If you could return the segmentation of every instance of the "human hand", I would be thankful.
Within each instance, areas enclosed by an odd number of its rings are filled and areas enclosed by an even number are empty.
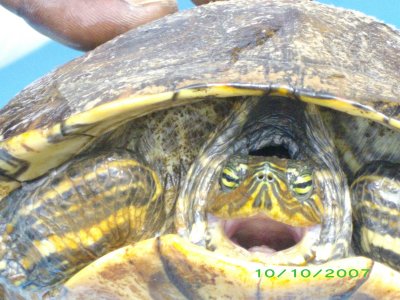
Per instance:
[[[62,43],[74,48],[82,50],[90,50],[120,34],[131,29],[177,11],[177,5],[175,0],[92,0],[88,1],[74,0],[0,0],[0,4],[11,11],[25,19],[30,25],[42,33]]]

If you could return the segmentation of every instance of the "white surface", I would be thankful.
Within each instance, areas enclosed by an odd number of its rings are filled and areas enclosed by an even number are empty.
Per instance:
[[[31,28],[23,19],[16,16],[4,8],[0,6],[0,68],[1,68],[11,63],[43,45],[49,41],[49,39]]]

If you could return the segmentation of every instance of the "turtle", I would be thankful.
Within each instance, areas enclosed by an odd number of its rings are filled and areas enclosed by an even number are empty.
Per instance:
[[[213,3],[175,14],[123,34],[59,68],[28,86],[0,111],[0,270],[5,298],[106,299],[278,299],[343,298],[394,299],[400,297],[400,243],[400,101],[400,34],[398,30],[363,14],[310,1],[270,0],[238,0]]]

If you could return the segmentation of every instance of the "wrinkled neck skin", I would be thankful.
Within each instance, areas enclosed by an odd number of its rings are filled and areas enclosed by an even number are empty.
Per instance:
[[[324,209],[324,213],[321,224],[306,232],[303,241],[287,250],[292,253],[301,249],[306,262],[321,263],[330,259],[348,256],[352,230],[350,198],[346,178],[343,172],[330,135],[325,126],[317,107],[313,105],[282,97],[263,96],[265,97],[251,97],[238,100],[232,112],[212,135],[189,170],[186,179],[180,192],[177,204],[176,225],[179,234],[196,244],[205,246],[212,250],[216,248],[215,243],[220,243],[221,238],[213,238],[214,233],[213,216],[207,215],[207,204],[220,187],[218,183],[224,163],[233,155],[254,155],[271,156],[267,150],[278,147],[285,150],[289,159],[306,161],[314,166],[314,183],[320,191]],[[294,259],[271,261],[286,264],[304,264],[305,262]],[[241,249],[236,253],[247,253]],[[264,262],[272,262],[267,259],[263,259]]]

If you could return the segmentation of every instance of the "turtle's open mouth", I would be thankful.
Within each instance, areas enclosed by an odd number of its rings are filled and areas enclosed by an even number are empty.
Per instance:
[[[278,251],[284,250],[296,245],[301,240],[305,234],[306,228],[291,226],[274,220],[262,215],[258,215],[253,217],[223,221],[223,228],[226,236],[233,242],[243,248],[251,252],[261,252],[269,255]]]

